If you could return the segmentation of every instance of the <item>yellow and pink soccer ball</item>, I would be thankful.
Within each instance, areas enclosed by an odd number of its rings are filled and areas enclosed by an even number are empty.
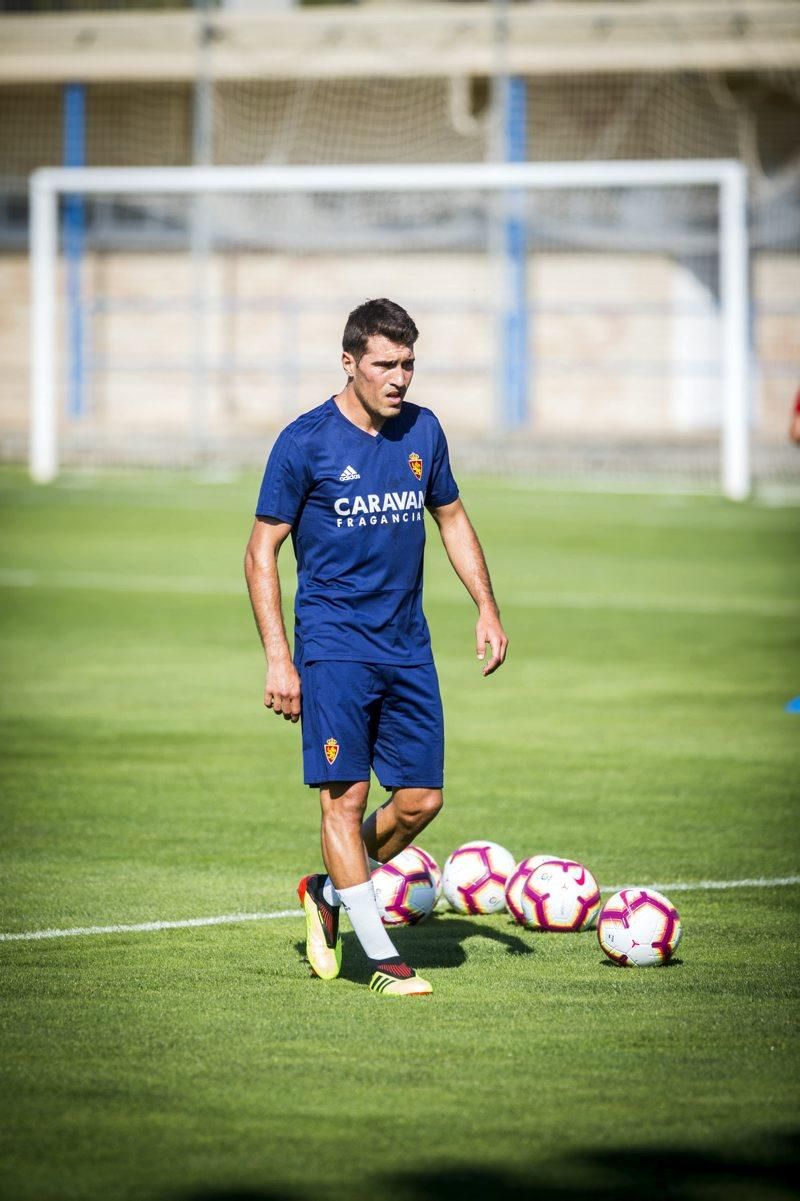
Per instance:
[[[524,919],[522,911],[522,891],[524,884],[534,869],[543,862],[556,856],[541,854],[525,858],[517,865],[506,883],[506,906],[516,923],[524,926]]]
[[[418,845],[413,845],[406,849],[416,855],[423,865],[427,867],[434,881],[436,892],[436,900],[438,901],[442,893],[442,873],[437,862],[434,857]]]
[[[677,910],[667,898],[652,888],[634,887],[624,889],[614,894],[604,905],[597,920],[597,933],[600,946],[610,959],[621,966],[636,967],[664,965],[669,961],[680,942],[682,933],[681,921]]]
[[[491,841],[479,840],[466,843],[453,851],[445,863],[442,875],[442,887],[444,896],[454,910],[466,914],[488,914],[500,912],[506,908],[505,890],[508,879],[515,867],[515,860],[511,852]]]
[[[544,860],[535,865],[520,886],[520,906],[524,925],[535,930],[554,932],[571,932],[589,928],[597,917],[601,900],[598,884],[591,872],[582,863],[572,860],[553,858]]]
[[[437,881],[434,872],[438,873],[438,868],[434,860],[418,847],[410,846],[388,862],[374,869],[371,874],[379,911],[384,925],[389,926],[413,925],[425,919],[433,910],[437,897]]]

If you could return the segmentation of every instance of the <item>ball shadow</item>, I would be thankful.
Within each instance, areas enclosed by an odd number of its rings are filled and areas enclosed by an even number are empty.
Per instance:
[[[266,1189],[234,1186],[222,1186],[218,1187],[203,1188],[198,1191],[183,1192],[172,1196],[164,1201],[303,1201],[302,1195],[295,1192],[285,1191],[275,1191],[270,1188]]]
[[[598,960],[599,966],[616,970],[626,970],[625,965],[615,962],[604,956],[602,959]],[[684,966],[684,961],[679,958],[672,958],[663,964],[651,965],[661,970],[676,967],[680,967]]]

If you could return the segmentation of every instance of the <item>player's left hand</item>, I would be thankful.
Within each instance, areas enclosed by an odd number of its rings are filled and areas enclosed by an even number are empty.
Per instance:
[[[481,614],[476,626],[476,646],[477,658],[482,661],[485,659],[487,643],[491,650],[491,657],[484,667],[482,673],[484,677],[493,673],[505,660],[508,644],[508,640],[496,611],[491,611]]]

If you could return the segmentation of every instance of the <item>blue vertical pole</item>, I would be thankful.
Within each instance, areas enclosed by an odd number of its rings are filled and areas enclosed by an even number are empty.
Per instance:
[[[503,387],[505,424],[508,429],[524,427],[528,419],[528,365],[527,246],[524,193],[511,193],[507,199],[504,235],[506,289],[503,337]],[[527,156],[527,92],[525,79],[510,75],[505,82],[503,120],[505,160],[511,162],[523,162]]]
[[[69,194],[65,199],[63,218],[63,232],[66,267],[67,332],[68,350],[68,412],[71,417],[81,417],[85,411],[85,368],[83,312],[82,266],[85,241],[85,203],[82,196]],[[72,83],[65,85],[63,92],[63,162],[66,167],[83,167],[86,159],[85,85]]]

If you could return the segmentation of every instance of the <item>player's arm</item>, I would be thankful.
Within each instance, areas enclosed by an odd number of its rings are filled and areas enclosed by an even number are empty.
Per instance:
[[[438,526],[447,554],[456,573],[477,606],[479,615],[476,627],[476,648],[479,661],[485,658],[487,643],[491,650],[491,658],[482,670],[485,677],[493,672],[505,661],[508,640],[501,623],[498,607],[493,592],[488,569],[481,545],[461,501],[458,499],[449,504],[429,509]]]
[[[291,722],[298,722],[301,704],[299,675],[292,660],[282,613],[278,558],[281,546],[291,531],[290,525],[273,518],[259,517],[255,521],[245,553],[245,574],[252,607],[267,662],[264,705]]]

